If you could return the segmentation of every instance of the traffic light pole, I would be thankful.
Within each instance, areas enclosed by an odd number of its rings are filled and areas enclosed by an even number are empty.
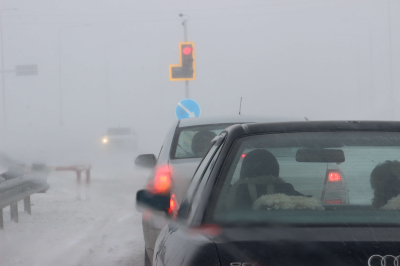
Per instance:
[[[184,41],[187,42],[187,24],[188,18],[185,18],[183,21],[182,26],[183,24],[184,30]],[[185,98],[190,98],[189,95],[189,81],[187,80],[185,80]]]

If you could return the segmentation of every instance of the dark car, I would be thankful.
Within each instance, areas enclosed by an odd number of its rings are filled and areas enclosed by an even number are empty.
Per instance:
[[[191,179],[199,164],[211,145],[211,140],[227,127],[236,124],[255,122],[288,121],[295,121],[294,117],[290,120],[282,118],[249,116],[234,115],[236,116],[224,116],[202,117],[178,120],[172,126],[166,136],[157,159],[154,154],[147,154],[139,155],[135,161],[135,165],[153,168],[153,172],[150,176],[147,185],[148,189],[152,188],[153,190],[160,191],[166,190],[171,194],[171,203],[170,214],[176,213],[185,195]],[[154,246],[159,233],[164,226],[168,221],[164,212],[153,212],[143,212],[142,223],[145,244],[145,259],[146,265],[151,265],[151,259],[153,255]]]
[[[164,226],[157,239],[153,259],[153,266],[200,265],[244,266],[253,265],[283,266],[288,265],[372,265],[399,265],[400,226],[400,122],[375,122],[341,121],[335,122],[296,122],[235,125],[226,129],[217,137],[197,169],[176,217],[171,216],[168,224]],[[149,191],[142,190],[137,192],[137,203],[140,207],[156,209],[167,213],[170,206],[169,194],[153,194]],[[331,171],[327,165],[340,165],[340,171]],[[338,197],[325,200],[328,192]],[[349,199],[346,205],[338,199]]]

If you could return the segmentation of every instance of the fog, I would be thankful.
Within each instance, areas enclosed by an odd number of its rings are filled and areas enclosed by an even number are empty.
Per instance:
[[[197,101],[201,108],[201,116],[238,115],[240,100],[242,96],[242,114],[301,118],[306,117],[311,120],[398,120],[400,116],[398,104],[400,84],[400,1],[364,0],[251,0],[194,1],[172,0],[135,1],[131,0],[107,1],[72,0],[64,1],[42,0],[4,0],[0,2],[1,20],[3,73],[0,114],[0,152],[24,163],[43,162],[49,165],[90,164],[94,167],[107,161],[101,153],[101,140],[108,127],[131,127],[137,132],[139,141],[138,153],[158,153],[168,129],[175,120],[175,108],[177,103],[185,98],[184,81],[169,81],[169,64],[179,64],[178,43],[184,40],[181,13],[188,15],[188,40],[195,43],[196,80],[189,82],[191,98]],[[17,65],[38,65],[38,75],[18,76],[13,71]],[[132,167],[136,153],[124,156],[128,167]]]
[[[234,115],[238,113],[240,97],[243,97],[242,114],[305,116],[312,120],[331,119],[398,119],[397,105],[400,63],[400,33],[399,1],[236,1],[202,1],[198,3],[183,1],[26,1],[6,1],[2,2],[3,57],[5,70],[14,70],[16,65],[37,64],[39,75],[17,76],[11,72],[4,73],[7,128],[2,114],[2,132],[19,132],[31,141],[47,141],[58,132],[73,132],[99,139],[108,126],[133,126],[141,137],[140,150],[154,152],[159,149],[166,131],[175,118],[174,110],[177,103],[184,98],[184,82],[168,80],[168,65],[178,63],[178,42],[183,41],[183,29],[179,12],[191,16],[188,25],[188,39],[196,44],[196,80],[190,82],[190,96],[200,104],[203,116],[216,115]],[[62,107],[63,126],[60,126],[60,103]]]

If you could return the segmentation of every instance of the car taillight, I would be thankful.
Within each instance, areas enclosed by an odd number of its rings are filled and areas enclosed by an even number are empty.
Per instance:
[[[321,197],[321,201],[325,204],[336,205],[347,204],[347,192],[345,178],[343,174],[340,170],[336,170],[328,169],[326,175],[323,189]]]
[[[241,156],[241,159],[243,159],[247,156],[246,155],[244,152]]]
[[[344,185],[344,181],[341,174],[336,170],[327,170],[326,179],[325,183],[327,187],[327,189],[331,189],[342,188]]]
[[[324,202],[326,203],[324,204],[342,204],[342,200],[328,200]]]
[[[331,182],[335,182],[342,181],[342,178],[340,174],[336,172],[330,172],[328,176],[328,181]]]
[[[221,235],[222,231],[222,229],[219,225],[213,224],[205,224],[199,227],[193,227],[189,229],[189,233],[190,235],[203,234],[216,236]]]
[[[169,191],[171,187],[171,173],[170,169],[168,165],[164,165],[157,168],[155,174],[154,179],[148,185],[148,190],[155,194],[161,194],[169,192]]]
[[[170,200],[170,207],[168,212],[171,214],[175,214],[177,212],[178,208],[178,202],[177,202],[175,194],[172,194]]]

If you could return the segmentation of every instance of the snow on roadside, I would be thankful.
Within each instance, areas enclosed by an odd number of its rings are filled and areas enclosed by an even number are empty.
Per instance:
[[[143,186],[147,173],[143,172],[131,172],[107,173],[101,172],[92,174],[92,181],[90,189],[90,199],[76,200],[76,186],[74,173],[70,172],[52,173],[49,178],[50,189],[44,194],[36,194],[31,197],[32,209],[32,215],[24,214],[21,202],[19,206],[19,224],[10,221],[9,208],[4,209],[5,230],[0,233],[0,266],[27,265],[37,266],[54,265],[112,265],[143,265],[143,256],[144,246],[140,213],[135,210],[135,192]]]

